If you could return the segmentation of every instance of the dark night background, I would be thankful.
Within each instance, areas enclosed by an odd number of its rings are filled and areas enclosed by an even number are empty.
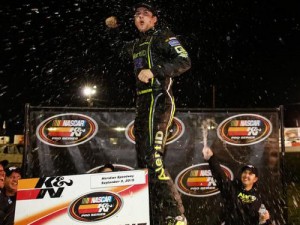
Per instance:
[[[1,19],[0,112],[1,132],[3,120],[7,122],[7,129],[13,132],[22,131],[25,102],[37,106],[86,106],[87,103],[81,93],[83,86],[87,84],[97,85],[97,100],[93,102],[96,107],[134,107],[134,83],[131,64],[125,63],[110,48],[117,41],[108,36],[104,21],[109,15],[116,15],[121,19],[122,37],[131,39],[137,36],[133,23],[131,6],[137,1],[77,0],[24,0],[18,1],[2,0],[0,9]],[[179,38],[188,51],[192,60],[192,69],[182,76],[175,79],[174,86],[177,108],[258,108],[277,107],[281,105],[292,105],[300,102],[300,26],[299,15],[300,5],[298,0],[284,1],[274,0],[270,1],[262,0],[210,1],[204,0],[192,1],[187,0],[181,1],[155,1],[160,11],[160,20],[167,24]]]

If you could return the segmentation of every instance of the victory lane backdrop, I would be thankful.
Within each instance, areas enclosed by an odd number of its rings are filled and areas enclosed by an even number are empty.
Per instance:
[[[245,164],[252,164],[259,169],[259,186],[265,203],[272,217],[279,224],[286,224],[285,203],[284,174],[282,170],[282,150],[279,144],[279,138],[281,131],[280,108],[264,109],[178,109],[167,140],[167,150],[165,154],[165,164],[182,196],[185,209],[185,213],[190,225],[205,225],[220,224],[224,206],[215,182],[211,175],[208,165],[202,157],[202,149],[204,144],[211,146],[217,156],[226,175],[232,179],[239,176],[239,169]],[[88,173],[94,169],[108,162],[118,165],[117,170],[137,169],[133,121],[135,117],[134,109],[117,108],[109,109],[96,108],[38,107],[26,105],[26,143],[23,160],[23,165],[26,177],[41,177],[71,175]]]

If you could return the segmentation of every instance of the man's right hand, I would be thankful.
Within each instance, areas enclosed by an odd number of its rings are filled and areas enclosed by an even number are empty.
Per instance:
[[[266,224],[268,219],[269,220],[270,220],[270,216],[268,210],[265,210],[263,213],[259,212],[259,224]]]
[[[107,18],[106,17],[105,23],[108,28],[117,28],[119,25],[116,17],[115,16],[111,16]]]
[[[209,160],[210,158],[213,154],[213,152],[209,147],[205,146],[202,151],[203,157],[205,160]]]

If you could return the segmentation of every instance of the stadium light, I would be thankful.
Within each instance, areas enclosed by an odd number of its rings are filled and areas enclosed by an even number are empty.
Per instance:
[[[97,88],[94,84],[94,86],[90,87],[92,86],[85,86],[83,89],[83,95],[85,96],[88,103],[88,106],[91,106],[89,107],[93,106],[93,97],[96,93],[97,92],[96,89]]]

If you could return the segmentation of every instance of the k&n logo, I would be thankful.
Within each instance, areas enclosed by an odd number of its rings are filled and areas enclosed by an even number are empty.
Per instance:
[[[74,185],[73,184],[73,180],[69,179],[70,180],[65,180],[65,177],[60,176],[56,177],[51,177],[39,178],[27,179],[19,180],[18,192],[17,196],[17,200],[39,199],[42,199],[48,196],[51,198],[57,198],[61,197],[62,194],[65,188],[65,187]],[[27,188],[22,188],[22,186],[26,187]],[[27,184],[32,184],[30,185]]]

